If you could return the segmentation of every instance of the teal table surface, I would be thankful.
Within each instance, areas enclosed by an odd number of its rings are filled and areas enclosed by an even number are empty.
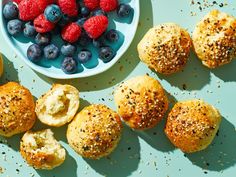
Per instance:
[[[109,70],[101,74],[87,78],[71,80],[56,80],[48,78],[33,71],[23,63],[21,59],[16,56],[13,51],[6,43],[0,33],[0,50],[4,56],[5,73],[0,80],[0,85],[9,81],[18,81],[30,90],[36,99],[50,88],[53,83],[66,83],[74,85],[80,90],[81,96],[81,103],[80,110],[87,105],[94,103],[98,103],[105,104],[114,109],[113,91],[118,84],[123,81],[134,76],[148,74],[161,82],[168,94],[171,103],[170,109],[176,101],[194,98],[201,98],[218,108],[223,116],[223,120],[218,134],[211,145],[206,150],[192,154],[185,154],[171,145],[163,132],[165,123],[165,119],[157,126],[150,130],[143,132],[137,132],[133,131],[127,127],[124,128],[122,139],[117,149],[108,157],[97,161],[85,159],[76,154],[69,146],[66,139],[65,134],[67,126],[59,128],[52,128],[56,137],[67,150],[67,157],[63,165],[50,171],[36,170],[28,166],[21,157],[19,151],[19,144],[22,134],[9,138],[0,137],[0,176],[8,177],[14,177],[18,176],[23,177],[33,176],[52,177],[74,177],[78,176],[89,177],[103,176],[120,177],[131,176],[136,177],[140,176],[149,177],[157,176],[162,177],[199,177],[203,176],[216,177],[234,177],[236,173],[236,131],[235,129],[236,121],[235,117],[236,113],[235,99],[236,101],[236,61],[214,70],[210,70],[203,66],[193,53],[188,63],[183,72],[178,73],[170,76],[164,76],[151,71],[147,66],[140,62],[137,53],[136,46],[148,29],[155,25],[166,22],[175,22],[187,29],[191,34],[197,22],[209,11],[214,8],[224,11],[236,16],[236,0],[218,0],[218,4],[223,3],[223,8],[216,4],[208,7],[203,5],[201,11],[197,2],[191,5],[191,0],[141,0],[141,14],[139,26],[133,42],[128,50],[119,61]],[[41,129],[47,127],[38,122],[33,129]],[[205,5],[212,4],[213,1],[208,0]]]

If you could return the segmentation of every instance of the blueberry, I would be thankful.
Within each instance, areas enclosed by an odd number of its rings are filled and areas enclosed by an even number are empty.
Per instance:
[[[59,51],[58,47],[53,44],[49,44],[51,45],[47,45],[44,49],[44,55],[46,59],[56,59],[59,55]]]
[[[92,40],[87,34],[84,30],[83,30],[80,37],[78,41],[78,44],[83,47],[88,46],[92,41]]]
[[[40,60],[42,55],[42,51],[39,45],[35,44],[31,44],[33,45],[30,45],[27,51],[27,56],[29,60],[35,63],[39,61]]]
[[[104,63],[105,61],[105,63],[110,61],[114,58],[115,54],[114,50],[110,47],[101,47],[99,51],[99,57]]]
[[[100,39],[93,39],[93,46],[97,48],[100,48],[105,46],[103,39],[99,38]]]
[[[7,29],[10,34],[14,36],[15,36],[21,33],[22,31],[23,25],[22,21],[21,21],[17,19],[13,19],[15,20],[10,20],[7,24]]]
[[[117,10],[117,15],[122,18],[129,17],[131,14],[132,9],[130,5],[126,4],[120,4]]]
[[[107,13],[100,9],[98,9],[94,11],[91,13],[91,16],[97,16],[102,15],[107,16]]]
[[[115,42],[119,40],[119,34],[117,30],[113,29],[109,30],[106,34],[106,39],[111,42]]]
[[[83,6],[83,8],[82,6],[80,11],[82,16],[85,17],[89,16],[90,12],[90,10],[86,7]]]
[[[9,20],[16,19],[18,16],[18,8],[13,2],[9,2],[6,4],[5,5],[3,9],[3,15],[5,18],[5,19]]]
[[[61,18],[62,17],[62,13],[60,7],[54,4],[47,6],[44,12],[44,15],[47,20],[53,23],[57,23]]]
[[[62,14],[62,16],[60,20],[58,21],[58,25],[62,27],[66,25],[71,22],[71,20],[69,16],[65,14]]]
[[[92,57],[92,53],[88,50],[81,50],[78,55],[78,61],[81,63],[85,63],[91,59]]]
[[[77,64],[76,60],[73,60],[75,59],[71,57],[67,57],[63,59],[61,66],[61,68],[63,71],[64,72],[67,74],[72,74],[76,72],[77,70]]]
[[[67,57],[72,57],[75,53],[77,49],[76,46],[73,45],[68,43],[69,44],[66,44],[62,45],[61,50],[62,55],[66,56]]]
[[[82,27],[85,22],[87,19],[88,18],[80,18],[77,20],[77,24]]]
[[[38,33],[35,38],[36,45],[37,44],[41,46],[44,46],[49,44],[51,41],[51,37],[50,33]]]
[[[24,31],[24,36],[27,37],[34,37],[36,34],[37,33],[32,22],[27,22],[24,26],[23,33]]]

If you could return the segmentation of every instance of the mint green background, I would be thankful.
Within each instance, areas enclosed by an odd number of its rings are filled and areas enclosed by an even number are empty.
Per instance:
[[[114,109],[115,109],[112,93],[116,85],[125,80],[131,77],[148,73],[153,77],[157,78],[163,85],[167,92],[172,103],[177,100],[181,100],[193,98],[201,98],[217,107],[224,117],[220,128],[219,134],[209,148],[201,152],[186,156],[179,150],[174,148],[168,141],[163,133],[163,129],[165,120],[155,128],[151,130],[143,132],[135,132],[126,127],[124,129],[122,140],[115,152],[109,157],[96,161],[84,159],[75,153],[68,145],[65,136],[66,126],[59,128],[53,128],[56,137],[68,151],[66,161],[62,166],[51,171],[34,170],[26,165],[18,152],[20,135],[15,136],[7,140],[11,147],[0,143],[0,166],[6,169],[0,176],[8,176],[13,177],[17,176],[28,177],[32,172],[35,176],[66,177],[85,176],[89,177],[102,176],[110,176],[115,177],[132,176],[136,177],[140,176],[149,177],[155,176],[166,177],[199,177],[203,176],[218,177],[234,177],[236,173],[236,132],[235,128],[236,122],[235,116],[236,112],[235,99],[236,101],[236,62],[234,61],[230,64],[214,70],[210,70],[201,65],[200,61],[193,54],[184,71],[174,75],[168,76],[163,76],[150,71],[144,64],[139,61],[136,50],[137,44],[148,29],[154,25],[166,22],[175,22],[186,28],[191,32],[199,19],[211,9],[209,7],[201,13],[197,5],[190,5],[190,0],[181,0],[177,1],[169,0],[141,0],[141,13],[140,24],[135,38],[131,46],[119,62],[106,72],[93,77],[81,79],[63,81],[50,79],[34,72],[21,61],[6,44],[0,34],[0,49],[4,55],[5,71],[4,75],[0,83],[5,83],[9,80],[19,81],[31,90],[34,96],[38,97],[49,89],[52,83],[67,83],[75,85],[81,92],[81,109],[90,103],[103,103]],[[236,1],[232,0],[227,0],[229,5],[221,8],[213,6],[222,10],[236,16]],[[39,129],[44,126],[38,122],[34,129]],[[190,16],[191,11],[197,12],[197,16]],[[186,84],[186,90],[183,90],[183,84]],[[17,167],[20,171],[18,175],[16,171]],[[1,154],[4,151],[6,155]],[[127,149],[131,146],[131,150]],[[205,165],[209,162],[209,166]],[[0,137],[1,140],[5,138]]]

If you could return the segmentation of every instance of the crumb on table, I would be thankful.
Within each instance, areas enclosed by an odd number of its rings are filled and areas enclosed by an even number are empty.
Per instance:
[[[0,166],[0,174],[4,173],[4,168]]]

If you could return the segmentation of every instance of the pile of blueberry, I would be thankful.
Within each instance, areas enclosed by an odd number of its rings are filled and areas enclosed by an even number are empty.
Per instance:
[[[116,54],[116,51],[110,46],[106,43],[115,43],[120,40],[120,35],[116,29],[107,30],[98,38],[93,38],[84,30],[82,28],[83,25],[87,19],[96,16],[103,15],[108,17],[108,13],[100,9],[91,10],[82,4],[79,5],[79,15],[76,17],[70,17],[63,13],[59,6],[56,4],[51,4],[46,7],[44,11],[44,16],[48,21],[56,23],[55,27],[50,32],[46,32],[42,33],[37,32],[34,21],[24,21],[19,18],[19,11],[18,6],[15,2],[11,2],[11,1],[4,5],[3,11],[3,15],[7,22],[7,30],[9,34],[15,37],[22,33],[25,37],[30,39],[34,44],[30,45],[27,51],[27,56],[29,60],[35,63],[39,63],[43,57],[48,60],[54,60],[58,59],[61,54],[63,56],[63,60],[61,62],[61,69],[65,72],[63,73],[72,74],[78,72],[77,69],[78,63],[84,64],[92,59],[92,53],[87,46],[91,44],[98,52],[99,59],[106,63],[112,60]],[[63,40],[62,33],[62,28],[69,23],[75,23],[81,26],[81,30],[81,34],[79,38],[76,42],[70,42]],[[131,16],[132,12],[132,8],[127,4],[120,4],[116,10],[118,18],[127,18]],[[54,36],[60,36],[64,44],[61,47],[51,41]],[[79,47],[82,48],[80,51],[76,51]]]

